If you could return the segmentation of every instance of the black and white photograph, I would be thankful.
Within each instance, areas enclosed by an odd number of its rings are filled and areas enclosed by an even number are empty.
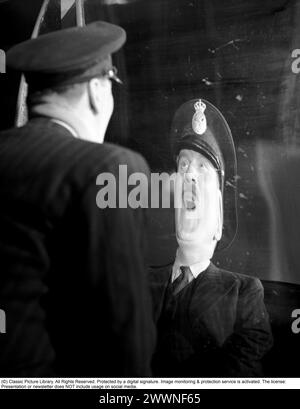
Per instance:
[[[184,395],[166,395],[167,403],[199,404],[198,390],[209,388],[300,388],[300,27],[300,0],[0,0],[0,389],[74,388],[113,389],[137,388],[193,390],[189,401],[184,402]],[[99,404],[134,405],[129,396],[98,395]],[[149,394],[149,403],[164,404]]]

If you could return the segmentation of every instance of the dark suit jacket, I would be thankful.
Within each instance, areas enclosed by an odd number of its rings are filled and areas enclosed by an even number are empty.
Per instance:
[[[260,360],[272,345],[272,337],[267,313],[264,305],[262,283],[256,278],[221,270],[211,263],[207,270],[200,275],[175,296],[170,293],[168,285],[171,275],[172,267],[151,269],[150,274],[154,312],[156,318],[158,330],[158,343],[153,365],[155,375],[164,376],[209,376],[213,377],[226,376],[261,376]]]
[[[148,172],[148,167],[141,156],[123,148],[109,144],[97,144],[74,138],[65,128],[44,118],[36,118],[22,128],[9,130],[0,134],[0,308],[6,312],[7,326],[6,334],[0,334],[0,376],[42,376],[54,374],[66,376],[149,376],[151,358],[154,347],[155,336],[150,295],[147,287],[144,261],[145,245],[145,211],[141,209],[99,209],[96,205],[96,196],[100,189],[96,184],[96,177],[103,172],[109,172],[116,176],[118,188],[119,164],[128,165],[128,175],[133,172]]]

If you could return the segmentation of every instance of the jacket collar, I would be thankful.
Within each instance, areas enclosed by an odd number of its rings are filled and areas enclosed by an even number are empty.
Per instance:
[[[89,128],[79,116],[69,108],[60,105],[59,107],[52,103],[46,100],[42,102],[33,106],[30,113],[32,118],[39,117],[44,117],[60,122],[64,123],[66,128],[71,128],[74,132],[69,131],[74,137],[74,133],[81,139],[90,140],[94,140],[94,135],[91,134],[91,130]]]

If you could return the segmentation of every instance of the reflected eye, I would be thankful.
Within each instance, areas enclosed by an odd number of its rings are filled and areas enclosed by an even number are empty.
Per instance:
[[[188,160],[185,158],[181,158],[179,162],[179,171],[183,172],[187,171],[189,164]]]
[[[210,168],[207,163],[204,163],[202,162],[198,164],[198,169],[202,172],[207,172],[211,169]]]

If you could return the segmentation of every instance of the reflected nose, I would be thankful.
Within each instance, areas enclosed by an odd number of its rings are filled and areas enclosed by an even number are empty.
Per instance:
[[[196,183],[197,177],[197,176],[193,167],[191,164],[187,170],[188,171],[184,174],[184,178],[187,183]]]
[[[196,182],[196,179],[194,175],[190,173],[185,173],[185,182],[190,183]]]

